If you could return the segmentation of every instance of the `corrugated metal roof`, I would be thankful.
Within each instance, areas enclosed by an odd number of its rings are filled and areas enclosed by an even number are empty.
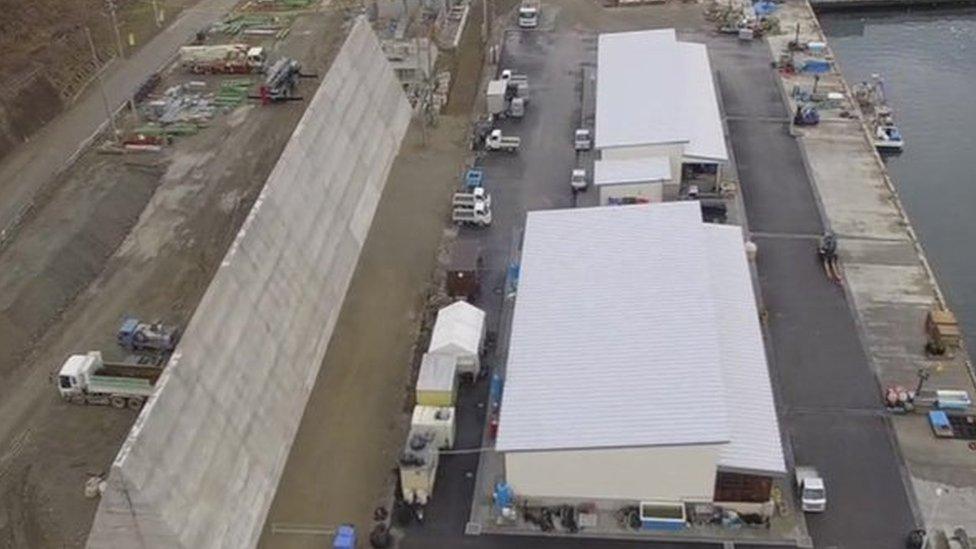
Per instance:
[[[672,178],[669,159],[662,156],[628,160],[598,160],[594,162],[594,185],[609,185],[669,180]]]
[[[705,160],[726,161],[728,157],[709,59],[705,45],[677,41],[674,29],[600,34],[598,50],[595,144],[597,148],[670,143],[686,143],[685,155]]]
[[[701,342],[714,323],[698,203],[671,203],[663,207],[631,206],[529,212],[528,216],[508,358],[497,448],[502,451],[712,443],[729,441],[726,412],[717,346]]]
[[[464,301],[458,301],[441,309],[438,313],[432,333],[428,353],[464,353],[476,355],[479,353],[484,331],[485,312],[480,309]]]
[[[496,449],[503,451],[518,451],[691,444],[722,444],[720,464],[729,468],[774,472],[784,471],[781,445],[753,292],[740,229],[703,224],[697,201],[660,204],[531,212],[527,221]]]
[[[720,357],[729,415],[730,443],[720,449],[719,466],[741,470],[785,473],[785,464],[757,307],[740,226],[704,225],[710,267],[712,295],[718,320],[717,334],[721,351]]]
[[[451,390],[454,386],[457,369],[457,358],[448,354],[425,353],[422,358],[421,365],[418,374],[416,385],[417,391],[447,390]]]

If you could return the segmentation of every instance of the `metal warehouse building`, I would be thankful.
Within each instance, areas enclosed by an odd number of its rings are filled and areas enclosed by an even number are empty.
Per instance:
[[[677,41],[674,29],[603,34],[599,35],[596,100],[595,145],[601,154],[602,162],[652,158],[667,158],[672,181],[664,186],[664,201],[677,198],[680,186],[697,185],[703,193],[716,190],[728,159],[722,123],[706,47],[700,44]]]
[[[677,506],[693,502],[768,502],[772,478],[785,475],[784,458],[753,289],[740,227],[703,224],[698,203],[686,201],[673,203],[532,212],[528,214],[496,447],[503,452],[507,481],[518,495],[539,502],[592,502],[607,504],[649,502]]]

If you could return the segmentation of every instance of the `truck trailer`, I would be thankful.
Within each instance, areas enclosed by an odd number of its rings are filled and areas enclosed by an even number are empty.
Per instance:
[[[245,44],[230,44],[226,45],[192,46],[181,47],[179,51],[181,66],[187,71],[197,74],[243,74],[263,71],[266,63],[264,48],[260,47],[252,47]]]

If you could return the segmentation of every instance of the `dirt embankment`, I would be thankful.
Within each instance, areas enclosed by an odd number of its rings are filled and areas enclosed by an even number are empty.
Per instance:
[[[0,161],[18,144],[27,140],[43,126],[62,112],[86,86],[99,66],[118,55],[117,41],[105,0],[0,0],[0,73]],[[198,0],[155,0],[155,10],[152,2],[141,0],[115,0],[117,21],[125,55],[139,47],[157,33],[181,11]],[[99,61],[94,61],[84,28],[90,28]]]

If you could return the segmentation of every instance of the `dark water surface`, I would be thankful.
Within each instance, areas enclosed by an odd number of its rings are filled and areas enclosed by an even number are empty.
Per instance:
[[[976,168],[976,7],[924,10],[870,11],[820,14],[820,20],[846,79],[852,85],[877,73],[884,79],[889,105],[893,108],[906,142],[905,152],[888,159],[889,170],[943,290],[965,329],[969,349],[976,349]]]

